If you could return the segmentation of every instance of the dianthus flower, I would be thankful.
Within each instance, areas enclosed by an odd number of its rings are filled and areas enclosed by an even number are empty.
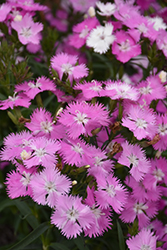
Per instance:
[[[12,170],[11,172],[7,174],[6,182],[5,183],[7,186],[7,190],[8,196],[12,199],[28,195],[31,196],[32,196],[32,189],[30,186],[30,182],[33,175],[35,171],[35,168],[27,169],[23,166],[19,165],[18,169],[16,171]]]
[[[26,11],[26,12],[30,11],[28,12],[33,11],[43,11],[48,9],[47,6],[40,5],[39,3],[34,3],[34,1],[32,0],[8,0],[8,2],[12,7],[16,6],[14,7],[20,8]]]
[[[123,186],[119,183],[118,179],[111,174],[109,174],[106,178],[102,178],[100,175],[97,179],[98,190],[96,192],[95,190],[95,195],[97,203],[98,204],[99,204],[101,208],[108,208],[110,205],[116,213],[121,213],[121,212],[123,209],[124,205],[126,202],[127,195],[125,190]]]
[[[48,204],[48,206],[53,207],[57,205],[58,198],[62,195],[67,194],[68,194],[71,186],[71,182],[66,176],[62,175],[56,170],[53,168],[48,168],[39,173],[36,173],[31,179],[31,180],[30,184],[33,191],[33,195],[32,196],[33,200],[39,204],[45,205]]]
[[[128,99],[133,101],[137,101],[139,97],[139,93],[137,89],[128,84],[124,82],[118,81],[113,82],[111,80],[104,82],[106,85],[103,95],[105,92],[105,95],[110,97],[110,98],[114,100],[117,99]]]
[[[90,189],[88,185],[87,192],[87,197],[84,201],[84,204],[88,205],[90,207],[92,214],[93,220],[94,218],[94,223],[92,223],[90,228],[84,229],[85,236],[87,236],[88,235],[90,237],[94,236],[95,237],[103,234],[107,229],[111,227],[111,226],[110,209],[108,208],[100,208],[97,204],[95,200],[94,192],[94,188]]]
[[[70,37],[69,40],[69,44],[73,46],[78,49],[82,47],[86,42],[86,40],[90,33],[90,31],[98,25],[99,25],[99,23],[96,17],[92,17],[94,18],[88,18],[86,19],[82,22],[78,24],[73,27],[73,33]]]
[[[124,209],[121,213],[120,217],[123,222],[130,223],[134,222],[135,218],[137,217],[139,224],[139,229],[148,226],[149,223],[151,218],[153,218],[157,213],[157,203],[152,201],[140,202],[133,198],[132,198],[129,194],[127,203],[125,205]]]
[[[129,144],[128,143],[127,141],[121,144],[123,151],[121,155],[118,160],[119,163],[124,165],[130,168],[131,167],[130,173],[135,179],[137,181],[141,180],[148,171],[151,166],[151,164],[147,159],[144,152],[140,147],[141,146]]]
[[[166,97],[165,88],[161,83],[160,79],[158,75],[154,76],[148,76],[146,80],[139,83],[137,87],[138,88],[141,95],[139,100],[137,101],[141,104],[145,103],[149,105],[151,105],[150,104],[152,100],[163,99]]]
[[[18,34],[18,37],[21,43],[25,45],[29,43],[30,42],[34,44],[39,44],[40,40],[39,32],[42,31],[43,27],[44,26],[40,23],[34,23],[32,18],[28,13],[24,15],[21,21],[12,21],[11,24],[12,28],[16,30]]]
[[[1,5],[0,8],[0,22],[4,22],[7,16],[11,10],[11,6],[9,4],[5,3]]]
[[[13,109],[15,107],[20,106],[28,108],[31,104],[30,102],[30,98],[25,95],[26,94],[20,93],[15,92],[13,95],[14,96],[9,96],[8,99],[4,100],[1,100],[0,103],[0,108],[1,110],[5,110],[9,108]]]
[[[62,126],[61,124],[55,124],[55,122],[50,112],[45,110],[46,109],[39,108],[41,109],[35,109],[33,113],[30,117],[31,121],[26,123],[25,126],[26,127],[32,131],[32,134],[38,137],[43,136],[47,137],[49,140],[49,138],[54,139],[58,139],[63,138],[64,134],[65,136],[65,131]]]
[[[51,223],[55,225],[61,230],[62,234],[66,236],[67,238],[71,238],[73,237],[75,238],[82,233],[83,230],[91,227],[92,223],[94,223],[94,221],[91,210],[90,210],[89,206],[82,204],[81,200],[82,199],[77,196],[64,196],[66,195],[59,197],[58,204],[58,206],[54,212],[51,217]]]
[[[129,128],[134,134],[135,137],[139,140],[140,140],[147,137],[152,139],[155,136],[157,127],[156,124],[156,117],[152,109],[147,108],[143,109],[140,106],[136,105],[130,105],[124,118],[122,118],[122,125]]]
[[[23,160],[23,162],[28,169],[32,167],[33,166],[41,165],[47,168],[51,168],[54,167],[54,166],[57,161],[55,154],[60,148],[60,144],[55,140],[48,139],[44,137],[40,137],[31,141],[29,147],[31,148],[32,152],[32,153],[28,159]]]
[[[105,26],[100,26],[100,25],[93,29],[90,33],[89,37],[88,37],[86,42],[87,46],[92,47],[93,47],[95,52],[97,52],[101,54],[106,53],[108,49],[109,49],[111,44],[114,42],[115,38],[116,37],[112,34],[113,32],[113,25],[110,23],[106,23]]]
[[[74,55],[70,55],[66,53],[60,53],[51,58],[51,68],[53,68],[58,73],[60,80],[62,80],[63,74],[67,75],[70,82],[72,83],[73,80],[79,79],[88,75],[88,70],[85,65],[85,64],[76,65],[77,61],[78,61],[78,57]]]
[[[15,91],[18,92],[22,92],[29,97],[29,98],[34,99],[35,96],[39,93],[47,90],[52,92],[56,90],[55,84],[49,79],[43,76],[38,78],[37,78],[36,82],[32,81],[22,83],[15,86]]]
[[[85,1],[81,0],[76,0],[78,1],[74,0],[69,0],[69,1],[72,5],[72,6],[76,12],[77,11],[84,13],[88,11],[86,10],[90,9],[88,8],[92,6],[94,7],[96,2],[96,0],[83,0]]]
[[[163,151],[167,150],[167,114],[163,114],[165,115],[157,115],[156,124],[157,122],[157,132],[160,137],[160,139],[157,143],[153,145],[154,149],[157,150]]]
[[[143,228],[139,233],[131,238],[129,238],[126,242],[127,245],[130,250],[156,250],[156,244],[157,238],[150,230]]]
[[[122,31],[117,31],[115,35],[116,38],[112,46],[112,52],[115,56],[116,55],[117,60],[118,60],[124,63],[129,61],[132,57],[135,57],[141,54],[141,48],[139,44],[137,44],[133,36],[132,37],[130,33],[120,30]]]
[[[98,1],[97,3],[96,1],[96,5],[100,11],[97,11],[98,14],[102,16],[109,16],[113,15],[116,10],[116,5],[108,2],[105,4],[102,2]]]
[[[75,139],[82,134],[87,135],[92,135],[91,132],[92,130],[102,126],[107,126],[108,124],[108,113],[101,104],[98,104],[92,105],[85,102],[77,103],[72,102],[64,111],[64,112],[60,114],[59,122],[66,126],[66,129],[69,135],[72,139]]]
[[[156,40],[156,43],[159,50],[163,50],[162,51],[166,58],[167,56],[167,34],[166,30],[162,30],[164,29],[160,30]]]

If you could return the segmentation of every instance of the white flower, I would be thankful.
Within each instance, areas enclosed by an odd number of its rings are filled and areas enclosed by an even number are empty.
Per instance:
[[[114,41],[115,37],[116,36],[112,35],[113,29],[113,25],[110,23],[106,23],[105,26],[100,26],[100,25],[96,27],[96,28],[91,31],[89,37],[88,37],[86,42],[87,46],[92,47],[93,47],[95,52],[97,52],[101,54],[106,53],[109,48],[109,47]]]
[[[98,14],[102,16],[110,16],[114,13],[116,9],[116,5],[114,4],[109,3],[109,2],[105,4],[99,1],[100,2],[96,2],[96,6],[98,7],[100,11],[97,11]]]
[[[156,17],[150,18],[151,17],[148,18],[149,22],[153,23],[154,24],[153,27],[156,31],[160,31],[158,30],[163,29],[165,30],[167,27],[167,25],[164,23],[162,18],[157,16]]]

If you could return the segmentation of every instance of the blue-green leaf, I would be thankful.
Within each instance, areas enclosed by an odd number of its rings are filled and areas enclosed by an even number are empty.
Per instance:
[[[118,232],[119,246],[120,250],[125,250],[125,243],[123,233],[120,225],[118,221],[117,222],[117,228]]]

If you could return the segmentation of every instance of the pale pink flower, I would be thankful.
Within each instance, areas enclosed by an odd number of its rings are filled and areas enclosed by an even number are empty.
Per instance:
[[[43,27],[44,26],[40,23],[34,23],[32,17],[28,13],[24,15],[21,21],[12,21],[11,24],[12,28],[16,30],[18,34],[18,37],[21,43],[25,45],[29,43],[30,42],[34,44],[39,44],[40,40],[40,37],[39,32],[42,31]]]
[[[56,170],[53,168],[48,168],[39,173],[36,173],[31,179],[31,180],[30,184],[33,191],[33,195],[32,196],[33,200],[39,204],[45,205],[48,204],[48,206],[53,207],[57,205],[58,198],[62,199],[61,198],[60,196],[69,193],[71,186],[71,182],[66,176],[62,175]]]
[[[163,114],[165,115],[157,115],[156,124],[157,122],[157,132],[160,137],[160,140],[153,145],[154,149],[157,150],[163,151],[167,150],[167,114]]]
[[[8,0],[8,2],[12,7],[16,6],[14,7],[20,8],[26,11],[26,12],[30,11],[28,12],[37,11],[43,11],[48,9],[48,7],[43,5],[41,5],[38,3],[34,3],[34,1],[32,0]]]
[[[55,225],[61,230],[62,234],[66,236],[67,238],[71,238],[73,237],[75,238],[82,233],[82,231],[86,229],[91,227],[92,223],[94,223],[93,215],[89,206],[82,204],[81,199],[83,199],[76,196],[61,196],[58,201],[58,206],[54,212],[51,217],[51,223]]]
[[[162,51],[166,58],[167,56],[167,34],[166,30],[162,30],[164,29],[160,30],[156,40],[157,46],[159,50],[163,50]]]
[[[88,8],[92,6],[94,7],[96,2],[96,0],[83,0],[85,1],[81,0],[76,0],[78,1],[74,0],[69,0],[70,4],[71,3],[74,10],[77,11],[84,13],[88,11],[86,10],[90,9]]]
[[[128,168],[132,168],[130,170],[130,174],[134,177],[136,181],[138,181],[142,179],[146,173],[148,173],[150,166],[151,168],[151,164],[150,162],[146,157],[145,153],[138,145],[128,144],[127,140],[126,142],[122,143],[121,146],[123,147],[123,151],[121,155],[118,160],[118,164],[119,163],[128,167]]]
[[[88,70],[85,65],[85,64],[76,65],[78,60],[78,57],[74,55],[70,55],[66,53],[60,53],[51,58],[51,68],[53,68],[58,74],[61,81],[64,73],[72,84],[73,78],[74,80],[78,79],[77,80],[88,75]]]
[[[116,213],[121,213],[121,212],[123,209],[125,202],[126,204],[127,195],[126,191],[124,188],[120,183],[118,179],[111,174],[109,174],[106,178],[102,178],[100,175],[97,179],[97,184],[98,188],[95,192],[95,195],[97,203],[102,208],[108,208],[110,205]]]
[[[84,200],[84,204],[86,204],[91,208],[92,216],[94,220],[94,223],[92,223],[90,228],[83,229],[86,237],[87,235],[90,237],[94,236],[95,237],[103,234],[109,227],[110,230],[111,225],[110,210],[109,208],[105,209],[106,208],[100,208],[99,205],[96,204],[94,193],[94,186],[91,190],[88,185],[87,190],[87,198]]]
[[[155,136],[157,127],[156,122],[156,117],[152,109],[147,108],[143,109],[140,106],[136,105],[129,105],[129,107],[124,117],[123,119],[122,117],[122,125],[129,128],[134,134],[135,137],[139,140],[143,139],[144,138],[151,138],[151,139]]]
[[[143,228],[139,233],[131,238],[129,238],[126,242],[130,250],[140,250],[138,249],[144,250],[148,249],[149,250],[155,250],[157,249],[156,246],[157,237],[154,234],[154,233],[147,229]]]

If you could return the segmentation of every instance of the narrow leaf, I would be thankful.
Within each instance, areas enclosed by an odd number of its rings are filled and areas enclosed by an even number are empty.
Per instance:
[[[7,207],[14,205],[15,205],[13,200],[7,199],[2,202],[0,202],[0,212]]]
[[[22,250],[36,239],[49,228],[49,226],[48,222],[45,222],[41,224],[27,236],[22,240],[16,244],[12,247],[7,250]]]
[[[51,243],[50,246],[51,247],[54,249],[59,250],[71,250],[69,248],[60,243]]]
[[[120,225],[118,221],[117,222],[117,228],[118,232],[119,246],[120,250],[125,250],[125,243],[123,233]]]
[[[83,238],[81,236],[75,239],[73,239],[74,243],[76,244],[79,250],[89,250],[89,249],[86,245],[85,247],[85,242]]]

